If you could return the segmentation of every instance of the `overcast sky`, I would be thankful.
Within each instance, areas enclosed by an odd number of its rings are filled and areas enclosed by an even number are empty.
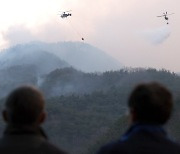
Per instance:
[[[0,0],[0,48],[2,49],[19,43],[23,43],[35,40],[39,40],[48,42],[69,41],[81,41],[82,36],[85,40],[85,42],[101,49],[112,56],[117,59],[123,64],[128,67],[152,67],[160,69],[163,68],[173,71],[180,72],[180,22],[180,0],[12,0]],[[67,10],[71,10],[72,16],[65,19],[60,18],[58,14]],[[167,25],[165,19],[156,17],[166,12],[175,14],[169,16],[169,24]]]

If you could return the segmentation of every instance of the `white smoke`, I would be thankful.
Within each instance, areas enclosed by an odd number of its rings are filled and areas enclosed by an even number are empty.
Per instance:
[[[26,43],[34,41],[38,41],[38,40],[46,42],[56,42],[60,40],[66,41],[66,35],[70,37],[71,33],[69,29],[63,26],[65,26],[66,25],[55,23],[57,22],[52,21],[51,23],[48,22],[43,24],[36,27],[29,27],[23,24],[21,25],[15,25],[10,27],[5,31],[1,32],[0,34],[2,38],[5,42],[6,44],[6,48],[19,44]]]
[[[156,45],[159,44],[163,43],[170,35],[171,33],[169,26],[162,26],[164,27],[160,27],[155,29],[148,29],[143,31],[142,33],[143,35],[146,39],[147,40],[152,44]]]
[[[1,34],[3,38],[3,39],[7,44],[9,46],[13,46],[20,43],[25,43],[35,40],[35,36],[33,36],[32,32],[26,27],[28,26],[22,25],[14,25],[16,26],[12,26],[7,29],[8,30],[1,33]]]

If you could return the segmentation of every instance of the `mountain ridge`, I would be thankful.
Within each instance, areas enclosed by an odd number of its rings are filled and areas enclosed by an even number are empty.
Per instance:
[[[27,54],[32,53],[36,54],[35,51],[43,51],[47,52],[56,56],[63,61],[67,63],[71,66],[75,68],[84,72],[101,72],[109,70],[117,70],[122,68],[123,66],[120,62],[103,51],[91,45],[86,43],[76,42],[66,42],[48,43],[44,42],[34,41],[35,42],[31,42],[24,44],[19,44],[8,49],[2,51],[0,54],[1,65],[3,65],[1,58],[4,53],[2,52],[8,52],[10,53],[11,51],[15,52],[10,54],[7,56],[15,57],[16,52],[24,50],[23,52]]]

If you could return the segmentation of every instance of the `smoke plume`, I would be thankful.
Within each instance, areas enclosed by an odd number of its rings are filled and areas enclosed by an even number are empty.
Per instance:
[[[147,40],[152,44],[157,45],[162,43],[166,40],[167,40],[171,33],[170,30],[171,29],[167,26],[162,26],[164,27],[160,27],[155,29],[150,29],[143,31],[143,34],[146,39]]]

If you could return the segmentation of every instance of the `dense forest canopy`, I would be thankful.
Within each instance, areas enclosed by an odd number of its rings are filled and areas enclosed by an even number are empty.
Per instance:
[[[33,84],[37,85],[42,90],[46,97],[47,104],[46,109],[48,113],[48,118],[46,122],[43,126],[45,130],[46,130],[51,141],[57,145],[72,153],[93,153],[103,144],[111,140],[119,138],[120,136],[128,126],[128,119],[127,100],[130,92],[134,86],[141,82],[145,82],[156,81],[161,83],[168,87],[173,93],[175,104],[173,116],[166,127],[169,132],[176,140],[180,141],[180,121],[179,116],[180,106],[179,102],[180,98],[179,94],[180,90],[180,77],[175,73],[162,69],[163,70],[158,70],[151,68],[144,69],[142,68],[127,68],[116,71],[109,71],[102,73],[85,73],[77,70],[71,67],[67,68],[57,69],[42,77],[41,84],[38,85],[35,77],[34,76]],[[3,107],[4,97],[3,97],[0,104],[2,109]],[[4,125],[0,125],[0,132],[3,132]]]

